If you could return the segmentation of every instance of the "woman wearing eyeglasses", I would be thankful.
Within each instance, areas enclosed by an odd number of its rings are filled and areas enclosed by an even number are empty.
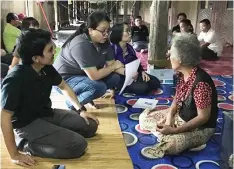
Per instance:
[[[121,61],[124,65],[133,61],[137,59],[136,54],[133,48],[129,43],[131,39],[130,30],[127,24],[123,23],[119,24],[115,24],[112,28],[112,30],[110,36],[110,40],[112,44],[112,48],[114,52],[115,59]],[[134,93],[140,95],[144,95],[150,92],[150,91],[158,89],[160,86],[160,81],[155,77],[148,74],[144,71],[142,66],[140,64],[138,71],[138,75],[137,73],[135,77],[132,77],[136,80],[130,86],[126,87],[125,92]],[[126,68],[122,67],[115,71],[122,75],[121,76],[121,81],[119,87],[120,90],[125,80],[125,69]]]
[[[114,58],[112,49],[108,41],[110,22],[111,21],[107,15],[103,12],[97,12],[90,14],[87,20],[87,25],[81,25],[75,33],[71,35],[63,45],[61,50],[56,60],[55,61],[54,66],[64,79],[70,86],[76,94],[81,105],[89,104],[91,107],[97,108],[92,101],[102,96],[106,93],[107,89],[111,89],[116,87],[119,83],[120,79],[120,75],[114,72],[120,68],[124,65],[119,61],[115,61]],[[67,100],[67,106],[71,109],[75,109]]]

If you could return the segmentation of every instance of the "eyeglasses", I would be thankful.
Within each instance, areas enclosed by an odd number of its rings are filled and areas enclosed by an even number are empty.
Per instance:
[[[110,30],[106,30],[102,31],[97,29],[94,30],[96,30],[102,34],[103,36],[108,35],[110,34]]]

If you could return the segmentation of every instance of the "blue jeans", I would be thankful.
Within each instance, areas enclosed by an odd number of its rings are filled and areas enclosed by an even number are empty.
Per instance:
[[[111,74],[104,78],[100,80],[96,81],[89,79],[89,77],[85,76],[79,76],[65,77],[64,79],[68,85],[72,88],[76,95],[79,101],[82,106],[88,103],[89,103],[95,99],[99,98],[105,94],[107,90],[107,89],[111,89],[117,87],[120,81],[120,75],[115,73],[111,73]],[[66,101],[68,108],[72,109],[73,106],[72,105],[69,101]],[[58,89],[56,90],[60,93],[62,92]]]

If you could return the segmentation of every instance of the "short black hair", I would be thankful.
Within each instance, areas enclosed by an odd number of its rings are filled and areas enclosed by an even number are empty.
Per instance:
[[[187,26],[191,26],[192,25],[190,20],[188,19],[184,19],[179,22],[182,23],[183,23],[187,25]]]
[[[35,29],[29,28],[29,29],[22,32],[19,38],[19,43],[18,52],[22,61],[23,64],[25,64],[29,65],[33,64],[33,59],[32,61],[33,56],[43,56],[43,51],[47,44],[51,42],[51,33],[48,31],[40,29]]]
[[[111,29],[110,37],[109,38],[111,43],[115,44],[119,44],[119,43],[122,39],[124,28],[125,23],[118,23],[114,25]]]
[[[138,19],[142,20],[142,17],[141,16],[137,16],[136,15],[135,20]]]
[[[187,20],[187,15],[184,13],[180,13],[177,15],[177,19],[179,19],[180,16],[184,16]]]
[[[35,18],[31,17],[27,17],[23,19],[21,27],[22,31],[23,29],[27,29],[31,26],[35,27],[39,27],[39,23]]]
[[[204,19],[199,22],[200,23],[205,23],[206,25],[210,25],[211,24],[209,20],[210,19]]]
[[[11,12],[7,14],[6,18],[6,22],[9,23],[13,20],[16,20],[16,16],[18,16],[14,13]]]

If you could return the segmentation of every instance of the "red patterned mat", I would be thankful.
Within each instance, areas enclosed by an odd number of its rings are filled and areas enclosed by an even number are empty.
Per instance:
[[[217,61],[206,61],[202,60],[201,63],[201,67],[205,70],[211,75],[233,75],[233,47],[226,47],[228,48],[224,48],[223,53],[219,60]],[[147,70],[148,60],[148,53],[144,53],[136,52],[137,57],[140,59],[141,63],[141,64],[145,70]]]
[[[206,61],[202,60],[200,66],[205,70],[211,75],[233,75],[233,47],[227,47],[229,48],[224,48],[223,54],[222,55],[219,59],[218,61]]]

